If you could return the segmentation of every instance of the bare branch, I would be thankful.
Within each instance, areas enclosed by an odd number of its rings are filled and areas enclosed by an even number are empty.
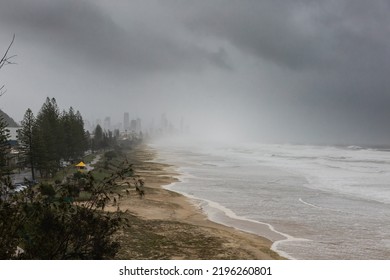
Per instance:
[[[3,86],[0,86],[0,97],[7,92],[6,91],[4,88],[5,88],[4,84]]]
[[[11,47],[14,42],[15,38],[15,34],[14,33],[12,40],[3,56],[0,60],[0,69],[5,65],[10,64],[14,64],[11,61],[11,59],[15,57],[15,55],[9,57],[8,54],[9,51]]]
[[[11,42],[5,52],[3,56],[1,57],[0,62],[0,69],[5,65],[16,64],[12,62],[12,59],[17,56],[16,55],[8,56],[9,51],[14,42],[15,38],[15,34],[14,34]],[[0,98],[4,93],[5,95],[6,90],[4,89],[5,87],[6,86],[2,85],[0,87]]]

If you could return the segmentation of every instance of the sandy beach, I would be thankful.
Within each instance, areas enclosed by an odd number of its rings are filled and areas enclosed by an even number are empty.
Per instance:
[[[132,150],[129,155],[129,160],[134,166],[137,175],[145,181],[145,195],[141,200],[135,191],[121,199],[119,203],[120,209],[127,212],[130,227],[122,231],[118,237],[121,247],[117,259],[241,259],[283,259],[270,249],[272,242],[265,238],[244,232],[209,221],[204,214],[183,195],[162,188],[176,181],[175,166],[154,162],[156,152],[146,145],[142,145]],[[108,209],[114,210],[118,206],[112,206]]]

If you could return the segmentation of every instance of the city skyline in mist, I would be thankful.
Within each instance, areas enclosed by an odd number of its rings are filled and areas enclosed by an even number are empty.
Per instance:
[[[61,0],[3,0],[0,4],[0,52],[6,51],[14,33],[16,37],[10,52],[16,65],[9,65],[0,71],[0,83],[6,85],[7,93],[0,98],[0,108],[19,123],[28,107],[36,114],[47,97],[54,97],[61,108],[75,107],[89,121],[110,116],[114,122],[123,122],[123,112],[129,112],[131,118],[141,118],[145,124],[159,119],[162,113],[177,123],[183,117],[193,133],[209,139],[232,139],[246,141],[348,144],[390,144],[390,82],[387,76],[390,69],[390,2],[385,0],[342,0],[338,1],[300,0],[286,1],[278,0],[252,1],[215,0],[207,1],[183,0],[151,1]]]

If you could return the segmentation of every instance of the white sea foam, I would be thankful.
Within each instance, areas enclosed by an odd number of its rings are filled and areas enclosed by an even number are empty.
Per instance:
[[[307,202],[305,201],[301,198],[299,198],[299,201],[306,205],[319,209],[323,209],[323,207],[318,206]]]
[[[390,152],[364,149],[314,146],[246,144],[238,147],[230,146],[156,146],[160,152],[160,156],[168,162],[180,167],[180,182],[168,187],[190,197],[200,205],[209,218],[224,224],[267,237],[274,242],[272,249],[289,258],[306,259],[390,259],[390,251],[388,244],[390,237]]]
[[[191,202],[205,214],[209,220],[243,231],[261,236],[273,241],[271,249],[279,254],[279,255],[288,259],[293,259],[295,258],[277,247],[279,245],[286,242],[306,242],[311,240],[300,238],[296,238],[277,230],[270,224],[238,216],[236,213],[216,202],[205,199],[200,199],[188,193],[176,191],[189,198]],[[163,187],[174,192],[176,183],[178,182],[174,182]]]

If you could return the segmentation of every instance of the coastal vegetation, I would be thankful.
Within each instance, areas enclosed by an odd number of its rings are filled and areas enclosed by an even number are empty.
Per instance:
[[[117,187],[116,181],[132,175],[133,171],[130,165],[99,182],[90,174],[77,178],[77,175],[71,180],[49,184],[43,183],[29,187],[22,191],[16,192],[8,176],[2,176],[0,192],[0,259],[109,259],[114,257],[118,249],[118,242],[113,238],[113,234],[119,229],[127,225],[122,211],[105,212],[105,208],[114,198]],[[80,190],[88,191],[88,199],[80,201]]]
[[[1,168],[0,191],[0,259],[110,259],[115,256],[119,248],[119,244],[113,235],[120,229],[127,226],[127,220],[119,208],[115,211],[105,212],[106,205],[115,203],[119,201],[123,193],[128,193],[131,187],[139,188],[137,180],[133,180],[135,184],[118,185],[119,181],[133,177],[134,173],[131,165],[125,162],[126,156],[118,146],[104,146],[112,150],[98,150],[96,154],[90,154],[84,159],[91,164],[93,158],[100,157],[91,171],[75,169],[74,164],[62,167],[61,162],[73,162],[83,159],[88,146],[88,140],[82,126],[82,119],[79,113],[73,114],[73,108],[61,115],[57,114],[55,99],[47,99],[36,119],[32,114],[30,109],[27,110],[22,125],[20,141],[20,147],[24,160],[20,163],[24,168],[38,169],[41,182],[31,181],[25,181],[27,188],[21,191],[17,190],[5,168]],[[68,135],[74,137],[65,141]],[[6,153],[6,149],[1,148],[2,152]]]
[[[73,163],[83,158],[94,142],[94,152],[103,153],[103,149],[118,149],[113,138],[97,128],[97,138],[85,132],[82,116],[72,108],[61,112],[54,98],[47,98],[36,117],[28,108],[21,123],[17,149],[20,154],[19,168],[30,168],[33,180],[26,180],[21,190],[12,181],[10,175],[13,171],[7,160],[10,150],[9,135],[6,121],[0,115],[0,259],[112,259],[116,254],[120,245],[113,236],[117,231],[128,225],[121,209],[108,212],[104,210],[111,200],[119,199],[118,181],[134,176],[132,166],[128,164],[115,162],[115,169],[112,168],[114,159],[119,153],[106,151],[103,158],[107,163],[104,169],[106,173],[99,179],[95,178],[96,171],[81,173],[75,170],[69,177],[63,170],[66,166],[62,163]],[[11,62],[8,54],[12,42],[0,62],[0,69]],[[128,185],[119,187],[121,192],[132,186]],[[86,199],[80,199],[80,192],[86,194]],[[0,86],[1,94],[5,93],[4,86]],[[37,183],[36,177],[43,181]],[[63,176],[57,177],[60,172]],[[35,174],[36,169],[40,175]],[[107,172],[113,170],[112,174]]]
[[[7,129],[6,130],[7,125],[1,115],[0,117],[0,168],[4,174],[5,171],[6,173],[6,158],[9,151],[9,147],[8,142],[9,133]],[[1,176],[1,172],[0,174]]]
[[[8,136],[4,129],[1,135],[1,144],[0,149],[4,162],[0,169],[1,174],[0,183],[0,259],[112,259],[120,247],[114,236],[116,232],[127,225],[123,212],[119,209],[110,212],[104,211],[108,204],[120,200],[121,193],[126,192],[132,185],[118,186],[118,181],[134,176],[132,166],[124,162],[126,157],[114,140],[107,137],[109,145],[96,146],[96,154],[88,154],[84,160],[91,163],[92,159],[100,155],[101,159],[95,163],[94,169],[90,172],[75,169],[74,163],[83,160],[93,138],[89,138],[84,130],[81,114],[71,109],[60,114],[55,99],[48,98],[35,118],[30,109],[26,111],[19,136],[21,159],[19,167],[31,169],[33,180],[24,182],[27,188],[18,191],[11,179],[9,169],[5,164],[5,158],[9,148],[7,140]],[[34,176],[34,170],[39,171],[39,176]],[[40,179],[40,183],[35,182],[36,177]],[[68,167],[60,163],[69,163]],[[102,140],[107,134],[103,133]],[[137,181],[133,181],[136,188]]]
[[[89,140],[84,129],[84,123],[81,115],[79,111],[75,112],[72,107],[67,111],[61,113],[55,99],[47,98],[36,118],[30,109],[27,110],[21,123],[22,127],[19,133],[19,140],[21,147],[22,164],[29,165],[32,171],[32,179],[35,180],[34,169],[39,171],[41,177],[48,178],[53,176],[61,167],[61,162],[68,162],[80,159],[88,148],[88,144]]]

